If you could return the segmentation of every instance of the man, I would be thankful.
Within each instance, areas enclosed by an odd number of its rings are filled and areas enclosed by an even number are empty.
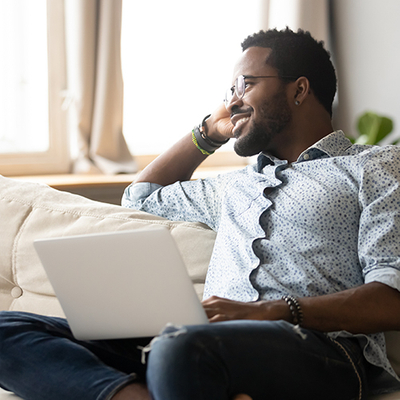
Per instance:
[[[331,107],[336,88],[336,78],[327,52],[308,33],[287,31],[261,32],[243,41],[243,54],[235,68],[232,87],[227,93],[225,103],[197,128],[146,168],[124,194],[123,205],[177,220],[202,221],[218,232],[206,282],[204,307],[212,324],[202,326],[170,327],[151,343],[147,368],[139,366],[135,341],[88,343],[74,341],[64,320],[3,312],[0,331],[2,350],[0,384],[36,400],[34,386],[42,384],[38,376],[51,374],[53,385],[46,384],[53,398],[149,399],[149,390],[153,399],[230,399],[243,392],[253,399],[365,399],[369,384],[375,390],[384,379],[386,388],[396,387],[398,380],[386,357],[383,330],[400,330],[399,257],[399,230],[400,174],[397,167],[400,155],[398,148],[353,146],[340,131],[332,132]],[[203,160],[230,138],[235,138],[235,151],[242,156],[259,155],[257,165],[211,179],[189,182],[192,173]],[[6,371],[6,363],[27,372],[34,362],[41,367],[22,382]],[[11,344],[25,355],[20,357],[3,343]],[[136,377],[147,373],[147,383],[139,383]],[[38,362],[40,345],[43,355]]]
[[[202,221],[218,232],[206,283],[204,306],[211,321],[235,321],[201,328],[173,338],[163,338],[153,344],[149,362],[151,392],[171,398],[226,398],[226,393],[244,392],[255,398],[319,398],[347,399],[364,397],[368,378],[384,370],[393,373],[386,359],[381,331],[400,329],[400,313],[395,311],[400,304],[399,286],[398,211],[394,205],[399,203],[399,150],[395,148],[368,148],[352,145],[341,132],[334,132],[331,123],[332,103],[336,88],[335,73],[326,51],[305,32],[271,31],[250,36],[243,44],[243,54],[236,67],[226,104],[205,121],[204,127],[211,144],[202,142],[197,130],[187,136],[142,172],[133,186],[126,191],[124,204],[173,219]],[[238,172],[203,181],[189,182],[191,174],[213,148],[231,137],[236,138],[234,148],[239,155],[250,156],[260,153],[257,165]],[[342,357],[352,359],[349,371],[327,367],[316,355],[330,359],[327,348],[338,350]],[[192,377],[199,374],[202,370],[199,386],[207,395],[195,397]],[[196,365],[182,356],[181,349],[186,349],[203,360]],[[186,392],[168,384],[174,378],[190,383]],[[286,321],[302,325],[299,334],[288,324],[274,321]],[[264,322],[237,322],[244,319],[260,320]],[[195,347],[211,352],[208,357]]]

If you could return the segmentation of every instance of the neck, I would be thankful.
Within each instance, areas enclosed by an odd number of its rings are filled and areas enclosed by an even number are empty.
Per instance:
[[[275,143],[274,148],[268,150],[269,153],[279,158],[293,162],[297,160],[301,153],[324,137],[334,131],[329,114],[328,112],[312,116],[303,113],[300,117],[293,120],[291,125],[283,135],[279,135],[279,143]]]

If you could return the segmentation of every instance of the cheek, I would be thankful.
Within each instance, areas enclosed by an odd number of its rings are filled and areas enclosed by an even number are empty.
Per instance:
[[[279,119],[281,118],[286,119],[291,117],[292,111],[288,103],[287,97],[285,92],[281,91],[275,95],[272,99],[267,100],[262,107],[262,111],[264,115],[273,117]]]

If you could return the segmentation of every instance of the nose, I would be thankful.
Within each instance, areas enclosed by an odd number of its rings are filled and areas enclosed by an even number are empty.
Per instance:
[[[231,101],[225,102],[225,106],[228,112],[231,114],[232,109],[234,106],[238,106],[239,107],[243,105],[243,101],[241,100],[244,98],[239,98],[235,92],[230,100]]]

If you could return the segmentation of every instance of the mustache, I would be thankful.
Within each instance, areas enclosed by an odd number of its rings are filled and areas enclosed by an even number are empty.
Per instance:
[[[233,106],[231,112],[230,116],[231,118],[235,115],[240,114],[247,114],[251,112],[252,110],[252,108],[250,107],[244,108],[240,108],[237,106]]]

